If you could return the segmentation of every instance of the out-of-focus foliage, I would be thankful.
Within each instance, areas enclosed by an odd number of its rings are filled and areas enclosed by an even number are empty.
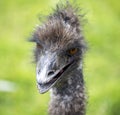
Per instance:
[[[49,99],[49,93],[42,95],[39,94],[36,87],[35,69],[35,65],[31,63],[32,59],[32,48],[35,46],[31,43],[27,42],[27,40],[36,24],[40,24],[38,17],[43,14],[48,14],[59,0],[0,0],[0,80],[5,80],[10,81],[15,83],[15,92],[6,92],[0,91],[0,115],[47,115],[47,110]],[[89,46],[89,50],[85,56],[84,65],[84,69],[86,85],[89,99],[88,97],[87,115],[116,115],[120,114],[120,52],[120,17],[120,1],[116,0],[78,0],[83,10],[82,12],[86,13],[85,19],[89,20],[85,23],[84,33]]]

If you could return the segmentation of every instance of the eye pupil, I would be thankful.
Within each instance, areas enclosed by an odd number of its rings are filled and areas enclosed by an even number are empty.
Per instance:
[[[71,55],[75,55],[73,54],[77,53],[78,49],[76,48],[72,48],[74,49],[69,50],[69,52]]]

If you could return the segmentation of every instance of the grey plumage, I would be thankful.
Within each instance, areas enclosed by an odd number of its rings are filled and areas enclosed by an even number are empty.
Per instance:
[[[69,77],[70,77],[68,81],[67,82],[63,82],[66,84],[59,88],[54,87],[51,92],[52,93],[51,95],[51,99],[49,111],[50,115],[85,115],[85,107],[86,103],[84,85],[83,86],[84,82],[82,77],[82,71],[81,70],[77,70],[73,72],[76,72],[76,74],[72,73]]]
[[[37,66],[36,72],[37,76],[37,82],[40,93],[44,93],[50,89],[51,89],[51,100],[49,106],[49,114],[52,115],[85,115],[86,100],[84,83],[83,74],[82,64],[83,62],[83,55],[86,48],[86,46],[83,35],[82,36],[81,21],[81,15],[78,14],[78,8],[74,8],[69,4],[71,3],[66,3],[66,5],[57,5],[57,7],[53,14],[50,14],[47,18],[46,22],[36,28],[35,32],[34,30],[32,41],[36,42],[36,47],[35,54]]]

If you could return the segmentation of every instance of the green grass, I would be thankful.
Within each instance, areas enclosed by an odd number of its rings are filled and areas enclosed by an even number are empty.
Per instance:
[[[0,115],[47,115],[47,110],[49,99],[49,93],[42,95],[39,94],[36,87],[35,69],[35,65],[31,63],[32,59],[32,55],[31,51],[34,45],[26,41],[27,40],[36,24],[39,24],[38,15],[43,14],[48,14],[58,1],[59,0],[33,0],[0,0],[0,80],[8,80],[14,82],[17,86],[15,92],[0,92]],[[120,114],[120,68],[120,37],[119,39],[120,33],[120,8],[119,6],[120,2],[117,0],[81,0],[80,4],[86,14],[85,18],[89,21],[85,25],[84,29],[84,33],[87,41],[88,41],[89,49],[85,57],[84,71],[85,75],[86,85],[88,93],[89,99],[88,97],[87,115],[116,115]]]

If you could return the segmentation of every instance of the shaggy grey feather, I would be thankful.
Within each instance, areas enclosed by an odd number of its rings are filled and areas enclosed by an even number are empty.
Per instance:
[[[78,11],[79,7],[73,8],[73,6],[68,3],[65,5],[57,5],[57,7],[55,11],[47,17],[46,22],[45,22],[41,25],[38,26],[33,33],[33,36],[31,41],[36,42],[35,56],[36,62],[36,66],[37,85],[40,92],[40,93],[44,93],[48,91],[49,90],[51,90],[51,98],[49,106],[49,114],[52,115],[85,115],[86,101],[84,82],[83,73],[83,55],[85,51],[86,47],[86,45],[83,34],[82,35],[81,19],[81,15],[79,15]]]

